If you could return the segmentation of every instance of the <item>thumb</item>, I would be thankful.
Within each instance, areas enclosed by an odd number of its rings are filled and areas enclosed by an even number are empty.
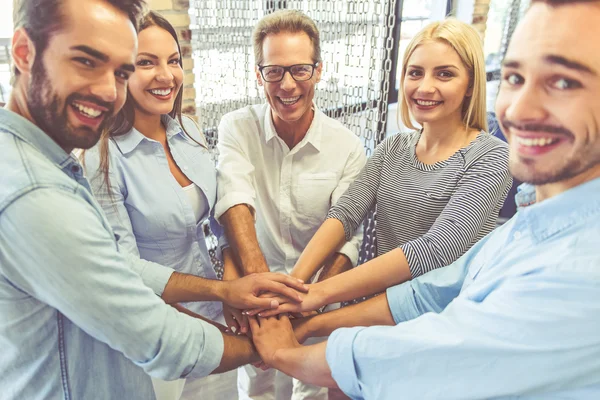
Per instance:
[[[251,308],[262,309],[274,309],[278,308],[279,304],[277,300],[269,298],[254,298],[253,304]]]

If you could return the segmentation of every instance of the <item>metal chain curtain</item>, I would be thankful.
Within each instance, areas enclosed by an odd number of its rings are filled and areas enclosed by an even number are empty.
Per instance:
[[[285,1],[243,0],[199,0],[190,2],[191,8],[198,113],[201,125],[213,150],[217,139],[216,127],[224,114],[250,104],[264,102],[262,90],[256,83],[255,66],[251,35],[253,28],[260,18],[275,10],[284,8],[301,10],[315,21],[321,33],[321,43],[324,66],[321,82],[317,86],[315,100],[319,108],[332,118],[336,118],[362,139],[367,155],[384,139],[386,128],[390,70],[392,66],[393,31],[395,19],[396,0],[307,0]],[[376,255],[375,229],[376,225],[376,212],[372,212],[365,221],[364,228],[365,233],[359,262],[365,262]]]

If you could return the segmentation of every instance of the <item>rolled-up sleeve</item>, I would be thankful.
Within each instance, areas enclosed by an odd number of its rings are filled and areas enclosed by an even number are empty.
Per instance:
[[[250,160],[249,155],[236,136],[238,133],[233,129],[225,116],[219,124],[218,133],[219,138],[217,146],[219,153],[217,167],[217,201],[215,207],[214,215],[217,220],[230,208],[236,205],[243,204],[247,204],[254,210],[256,206],[256,194],[254,184],[254,167]]]
[[[456,190],[427,233],[400,246],[407,260],[412,277],[415,278],[435,269],[448,265],[458,258],[471,246],[477,242],[477,238],[491,215],[496,218],[500,207],[506,197],[512,182],[512,178],[508,169],[508,150],[506,146],[494,148],[471,164],[458,183]]]
[[[396,399],[400,397],[410,399],[462,399],[505,398],[525,395],[543,399],[553,393],[600,385],[600,341],[597,333],[600,328],[600,295],[597,278],[584,283],[580,277],[574,277],[571,270],[551,266],[532,269],[521,275],[511,277],[498,286],[490,286],[491,292],[471,298],[466,295],[457,297],[440,313],[426,313],[415,319],[390,327],[351,328],[336,330],[329,338],[326,355],[333,377],[344,392],[354,399]]]
[[[3,275],[15,286],[44,303],[58,310],[89,335],[120,352],[152,376],[168,380],[189,376],[206,376],[219,365],[224,349],[223,337],[215,327],[181,313],[164,303],[127,264],[124,256],[117,251],[117,245],[109,226],[104,224],[101,211],[71,192],[48,188],[35,190],[20,198],[4,210],[0,220],[0,250]]]
[[[472,260],[489,239],[488,235],[452,264],[444,268],[438,269],[407,282],[388,288],[386,294],[390,310],[396,324],[414,319],[428,312],[441,313],[451,301],[459,295]]]

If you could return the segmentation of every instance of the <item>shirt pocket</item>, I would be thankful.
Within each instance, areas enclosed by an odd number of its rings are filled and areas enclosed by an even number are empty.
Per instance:
[[[312,224],[319,224],[323,222],[331,206],[331,200],[332,194],[337,186],[338,182],[337,174],[333,172],[324,172],[322,173],[307,173],[299,174],[293,187],[293,196],[292,201],[298,218]]]

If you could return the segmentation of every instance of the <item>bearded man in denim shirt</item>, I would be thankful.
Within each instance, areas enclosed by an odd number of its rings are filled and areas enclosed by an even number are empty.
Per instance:
[[[184,377],[198,377],[235,368],[259,360],[249,339],[224,334],[216,326],[181,313],[165,303],[208,300],[225,302],[235,307],[278,306],[271,300],[256,297],[263,291],[279,291],[298,301],[304,286],[296,279],[280,274],[258,274],[227,283],[173,272],[156,295],[138,276],[150,262],[124,256],[118,252],[118,242],[75,157],[69,153],[75,148],[89,148],[97,142],[109,118],[121,108],[125,100],[127,79],[133,70],[137,44],[135,25],[143,4],[142,0],[23,0],[15,2],[15,32],[12,42],[12,56],[15,68],[14,90],[5,109],[0,109],[0,146],[2,150],[0,188],[0,389],[2,399],[153,399],[154,395],[149,375],[168,380]]]

